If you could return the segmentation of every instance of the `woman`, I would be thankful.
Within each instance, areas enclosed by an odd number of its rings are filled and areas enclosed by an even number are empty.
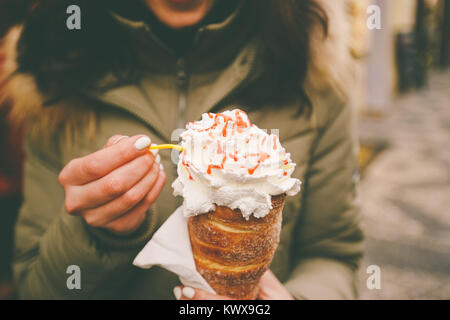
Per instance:
[[[183,128],[186,122],[196,120],[205,112],[217,112],[234,106],[243,109],[260,128],[279,129],[281,142],[291,153],[297,167],[294,176],[304,182],[301,195],[289,199],[285,206],[280,244],[271,267],[260,282],[260,299],[356,298],[355,273],[363,249],[356,202],[356,144],[352,128],[352,113],[346,88],[350,85],[351,63],[346,42],[346,20],[335,1],[300,0],[234,0],[37,1],[22,26],[12,29],[4,41],[4,49],[8,58],[4,72],[6,76],[3,96],[13,101],[12,119],[27,122],[25,181],[25,199],[17,224],[14,272],[19,295],[23,298],[171,298],[173,293],[180,299],[217,299],[222,298],[194,288],[181,288],[175,276],[162,269],[139,270],[132,266],[132,260],[154,232],[182,202],[172,196],[171,182],[176,178],[176,169],[167,152],[160,152],[159,157],[144,151],[147,146],[176,140],[176,128]],[[72,264],[81,269],[81,289],[68,289],[66,272]],[[76,19],[76,10],[66,14],[67,7],[77,3],[81,11],[81,29],[67,29],[66,19]]]

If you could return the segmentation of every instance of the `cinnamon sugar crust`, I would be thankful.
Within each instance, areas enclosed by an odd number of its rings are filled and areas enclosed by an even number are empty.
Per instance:
[[[237,299],[252,299],[256,298],[258,282],[262,275],[269,267],[279,242],[282,218],[282,211],[286,195],[272,196],[272,209],[264,218],[256,218],[252,216],[247,221],[242,215],[239,209],[234,210],[223,206],[217,206],[216,210],[208,213],[190,217],[188,221],[188,226],[192,249],[197,270],[218,294],[225,295]]]

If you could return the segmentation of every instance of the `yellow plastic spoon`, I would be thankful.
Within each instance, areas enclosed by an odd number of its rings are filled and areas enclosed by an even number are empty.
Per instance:
[[[183,147],[179,145],[169,144],[160,144],[162,145],[157,145],[151,146],[150,145],[149,150],[162,149],[175,149],[181,151],[185,150],[184,149]]]

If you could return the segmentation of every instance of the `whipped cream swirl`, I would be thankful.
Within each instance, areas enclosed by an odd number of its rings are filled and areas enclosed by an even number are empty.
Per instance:
[[[291,177],[296,165],[291,161],[290,156],[281,145],[277,135],[267,133],[250,122],[245,112],[237,109],[216,114],[210,113],[203,114],[201,121],[187,123],[186,130],[181,135],[184,150],[180,156],[177,169],[178,177],[172,185],[175,196],[184,196],[183,211],[185,217],[205,213],[214,210],[216,205],[226,206],[232,209],[239,209],[242,213],[243,217],[247,219],[252,215],[258,218],[264,217],[272,209],[271,196],[283,194],[294,195],[300,191],[300,180]]]

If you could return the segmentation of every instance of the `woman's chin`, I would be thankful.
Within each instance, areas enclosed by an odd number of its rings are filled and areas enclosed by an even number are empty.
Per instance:
[[[193,13],[174,13],[167,16],[161,15],[163,16],[157,16],[160,21],[169,27],[173,28],[174,29],[180,29],[186,27],[192,26],[198,24],[203,18],[205,16],[196,12],[191,12]]]
[[[208,13],[215,1],[216,0],[145,0],[157,18],[163,23],[171,28],[178,29],[195,25],[199,23]]]

